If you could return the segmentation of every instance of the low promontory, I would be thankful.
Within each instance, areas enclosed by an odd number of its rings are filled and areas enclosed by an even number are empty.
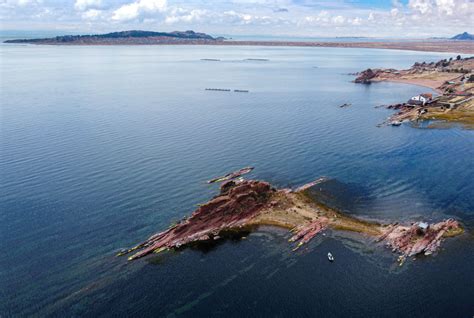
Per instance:
[[[295,189],[276,189],[266,182],[240,178],[226,181],[221,185],[220,193],[208,202],[202,205],[188,217],[164,231],[155,234],[131,249],[122,251],[119,255],[134,253],[127,259],[134,260],[150,254],[183,247],[198,243],[220,240],[228,233],[239,231],[250,230],[259,225],[270,225],[288,229],[293,233],[288,241],[295,245],[292,249],[296,250],[324,231],[328,230],[347,231],[357,233],[362,237],[371,237],[374,244],[385,245],[398,255],[401,263],[408,257],[420,254],[429,255],[437,251],[443,239],[464,233],[460,225],[455,219],[441,220],[437,223],[414,222],[385,224],[363,220],[343,213],[318,201],[312,193],[320,188],[331,179],[320,178],[315,181]]]

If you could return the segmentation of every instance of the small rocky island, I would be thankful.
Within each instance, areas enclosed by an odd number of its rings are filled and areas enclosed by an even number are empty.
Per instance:
[[[123,31],[104,34],[86,35],[67,35],[50,38],[26,39],[7,40],[5,43],[19,43],[38,44],[61,45],[132,45],[169,44],[203,44],[221,41],[225,38],[215,38],[207,34],[195,32],[190,30],[182,32],[181,31],[167,32],[159,32],[135,30],[129,31]]]
[[[403,264],[405,258],[420,254],[429,255],[437,251],[443,239],[461,234],[463,230],[459,223],[453,219],[441,220],[437,223],[430,224],[422,222],[384,224],[363,220],[347,215],[316,200],[311,192],[316,191],[331,179],[321,177],[315,181],[295,189],[276,189],[266,182],[253,180],[245,180],[241,178],[226,181],[222,183],[219,194],[193,212],[191,216],[180,221],[166,230],[151,236],[145,241],[130,249],[121,251],[118,256],[129,254],[128,260],[134,260],[150,254],[184,247],[201,242],[216,241],[235,231],[247,231],[261,225],[268,225],[289,229],[292,233],[289,242],[294,245],[293,250],[297,249],[325,230],[329,229],[359,233],[361,237],[372,237],[374,243],[384,245],[399,255],[398,261]]]
[[[423,62],[417,62],[410,68],[405,70],[387,69],[368,69],[357,74],[356,83],[368,84],[376,82],[387,81],[413,84],[428,87],[437,91],[441,95],[434,97],[428,93],[421,93],[405,102],[394,105],[388,105],[387,108],[398,110],[398,112],[389,118],[386,123],[397,125],[402,122],[416,122],[426,120],[449,123],[455,123],[470,129],[474,128],[474,57],[462,58],[458,55],[457,57],[429,63]]]

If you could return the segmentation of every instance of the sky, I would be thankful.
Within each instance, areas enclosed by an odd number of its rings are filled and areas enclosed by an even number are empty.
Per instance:
[[[148,0],[0,0],[0,30],[49,30],[74,33],[100,33],[133,29],[157,31],[192,30],[208,33],[212,35],[253,35],[280,36],[317,37],[352,36],[411,38],[417,38],[450,36],[466,31],[474,34],[474,0],[337,0],[333,1],[321,0]]]

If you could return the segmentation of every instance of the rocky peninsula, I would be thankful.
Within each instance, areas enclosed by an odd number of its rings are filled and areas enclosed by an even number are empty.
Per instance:
[[[452,123],[459,124],[466,128],[474,129],[474,57],[462,58],[458,55],[457,57],[429,63],[423,62],[417,62],[410,68],[405,70],[387,69],[368,69],[357,74],[356,83],[368,84],[376,82],[387,81],[411,84],[428,87],[438,92],[439,96],[434,97],[430,94],[425,94],[421,91],[419,96],[415,96],[405,102],[393,105],[389,105],[386,107],[399,111],[386,121],[387,124],[397,124],[403,122],[417,122],[427,120],[435,121],[439,123]]]
[[[193,212],[190,217],[184,219],[166,230],[153,235],[133,248],[120,252],[119,256],[130,254],[128,260],[134,260],[150,254],[184,247],[201,242],[215,241],[224,238],[228,233],[251,230],[261,225],[276,226],[290,230],[292,234],[289,239],[294,251],[327,229],[359,233],[361,237],[372,237],[375,244],[384,245],[399,255],[398,261],[402,264],[406,257],[422,254],[429,255],[437,251],[443,239],[461,234],[464,230],[455,219],[448,219],[432,224],[420,222],[384,224],[360,219],[345,214],[318,201],[310,192],[318,190],[329,178],[320,178],[310,183],[295,189],[277,189],[267,182],[239,178],[222,183],[219,194]]]

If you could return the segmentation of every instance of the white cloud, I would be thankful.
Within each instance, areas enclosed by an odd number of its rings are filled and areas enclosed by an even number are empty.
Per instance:
[[[350,18],[344,16],[339,14],[335,15],[330,13],[329,11],[324,10],[316,14],[318,15],[305,17],[304,22],[310,25],[324,27],[338,26],[347,25],[353,25],[357,26],[362,24],[362,19],[358,17]]]
[[[275,34],[313,36],[349,36],[353,35],[382,36],[386,35],[401,36],[441,36],[452,35],[464,31],[473,32],[474,8],[474,0],[391,0],[391,7],[385,8],[369,7],[358,5],[362,1],[346,0],[329,1],[325,0],[220,0],[213,1],[201,0],[106,0],[0,0],[0,17],[2,28],[23,29],[39,28],[44,29],[75,29],[82,31],[84,26],[99,31],[111,31],[138,28],[169,31],[171,29],[192,29],[213,34],[225,33],[232,34]]]
[[[432,12],[432,5],[430,0],[410,0],[408,4],[408,7],[414,11],[419,13],[423,15],[428,14]]]
[[[121,22],[133,20],[138,19],[143,19],[149,16],[164,12],[167,7],[167,0],[138,0],[136,1],[122,6],[115,10],[112,15],[112,20]]]
[[[86,11],[84,11],[81,15],[82,19],[87,20],[92,20],[90,21],[98,20],[103,14],[104,13],[100,10],[94,9],[90,9]]]
[[[352,25],[357,26],[358,26],[362,24],[362,19],[358,17],[355,18],[351,20]]]
[[[343,16],[339,15],[334,17],[333,16],[332,21],[333,23],[339,25],[344,24],[346,20]]]
[[[209,14],[207,10],[194,9],[190,11],[187,11],[180,8],[176,8],[165,18],[165,22],[166,24],[189,23],[200,22],[204,22],[206,18]]]
[[[12,8],[17,7],[24,7],[28,5],[32,5],[37,4],[43,2],[40,0],[0,0],[0,7],[8,7]]]
[[[79,11],[85,11],[86,9],[93,8],[99,8],[103,5],[102,0],[76,0],[74,6],[75,9]]]
[[[409,0],[408,4],[408,8],[412,10],[413,14],[427,16],[425,15],[442,16],[446,16],[444,17],[453,16],[474,16],[474,1],[470,0]],[[471,21],[471,27],[472,25],[472,19]]]

